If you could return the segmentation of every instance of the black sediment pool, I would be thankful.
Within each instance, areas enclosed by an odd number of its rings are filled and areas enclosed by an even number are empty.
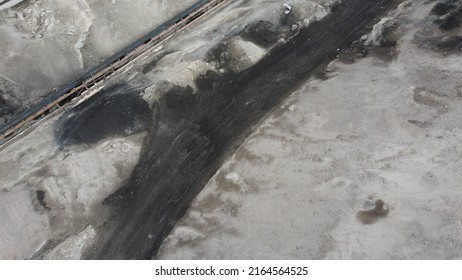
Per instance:
[[[85,257],[91,259],[149,259],[156,254],[161,242],[188,208],[192,200],[218,168],[224,153],[236,147],[239,137],[305,80],[317,66],[334,56],[337,49],[349,45],[383,8],[384,4],[391,4],[394,0],[348,0],[336,6],[331,14],[320,22],[315,22],[286,44],[273,50],[270,55],[253,67],[238,75],[221,75],[211,71],[196,80],[199,92],[194,94],[190,88],[174,87],[164,94],[152,111],[142,101],[119,92],[131,93],[130,87],[124,85],[107,90],[116,92],[96,99],[97,105],[83,105],[74,112],[72,118],[95,122],[98,126],[90,128],[65,129],[74,125],[62,125],[59,140],[63,145],[83,143],[93,143],[106,136],[125,133],[127,128],[148,129],[148,134],[139,162],[126,185],[104,202],[113,209],[113,217],[98,230],[98,242],[86,252]],[[254,29],[262,34],[272,34],[272,27],[263,22],[246,30]],[[127,102],[140,110],[136,113],[123,111]],[[258,36],[260,46],[271,42],[271,38],[263,40]],[[71,121],[63,118],[62,123]]]

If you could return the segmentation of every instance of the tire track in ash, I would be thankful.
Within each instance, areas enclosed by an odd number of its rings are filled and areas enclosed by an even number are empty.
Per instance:
[[[169,232],[177,220],[183,216],[192,200],[218,168],[220,160],[225,152],[236,147],[238,137],[259,120],[270,110],[302,83],[318,65],[332,58],[338,48],[348,45],[360,32],[382,10],[384,5],[391,4],[394,0],[349,0],[335,6],[330,15],[304,29],[290,42],[273,50],[265,59],[250,69],[238,75],[221,75],[211,72],[197,79],[198,93],[193,95],[191,88],[174,88],[165,93],[154,109],[153,119],[140,161],[127,184],[105,202],[114,208],[112,217],[99,231],[98,241],[93,247],[88,249],[84,257],[92,259],[148,259],[155,255],[163,239]]]

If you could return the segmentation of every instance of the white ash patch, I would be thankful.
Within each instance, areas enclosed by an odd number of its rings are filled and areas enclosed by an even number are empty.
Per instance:
[[[192,61],[185,57],[185,52],[174,52],[174,53],[167,55],[158,62],[155,69],[146,75],[153,81],[160,81],[184,87],[190,87],[196,89],[195,80],[199,75],[203,74],[207,71],[213,69],[212,65],[202,60],[196,60]],[[155,86],[150,86],[152,87],[145,92],[150,92],[155,91]],[[176,73],[173,76],[172,73]]]
[[[24,259],[34,254],[40,247],[44,245],[48,237],[51,233],[48,217],[42,213],[36,211],[37,206],[32,202],[35,195],[35,191],[19,186],[15,189],[6,191],[4,190],[0,191],[0,237],[0,259]]]
[[[392,18],[382,18],[378,23],[374,25],[370,35],[368,36],[366,41],[366,45],[383,46],[393,43],[389,33],[391,32],[391,29],[395,27],[396,23],[396,21]]]
[[[181,244],[190,244],[194,242],[204,238],[205,236],[201,233],[197,231],[194,229],[187,227],[179,227],[175,229],[175,233],[174,238],[170,239],[170,243],[171,242],[178,245]]]
[[[250,186],[245,182],[244,178],[243,178],[236,172],[234,171],[225,175],[225,178],[235,185],[238,186],[241,192],[244,193],[248,192],[250,190]]]
[[[81,257],[86,247],[92,242],[96,235],[96,230],[89,224],[85,229],[77,234],[71,236],[51,250],[51,251],[44,256],[44,259],[53,260],[77,260],[81,259]]]
[[[243,64],[238,67],[238,71],[242,71],[255,64],[259,61],[266,55],[267,51],[264,49],[251,42],[245,41],[241,39],[237,38],[236,39],[232,41],[232,44],[236,46],[235,47],[239,49],[239,53],[240,57],[245,57],[249,60],[248,64]]]

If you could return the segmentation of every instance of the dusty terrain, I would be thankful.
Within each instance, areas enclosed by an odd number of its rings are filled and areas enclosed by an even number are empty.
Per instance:
[[[242,134],[306,78],[317,65],[335,53],[338,48],[353,38],[382,9],[383,1],[352,0],[336,6],[320,20],[313,23],[297,32],[297,22],[305,22],[304,11],[314,7],[314,11],[320,10],[320,5],[309,2],[299,1],[308,4],[296,6],[301,11],[290,16],[283,14],[276,15],[280,19],[277,26],[258,21],[244,27],[240,34],[263,24],[274,27],[274,32],[263,32],[270,43],[275,36],[282,38],[267,46],[268,54],[250,67],[241,68],[246,59],[245,53],[253,53],[254,48],[236,49],[234,44],[242,35],[233,35],[211,48],[204,58],[215,65],[215,70],[203,72],[194,81],[197,89],[172,87],[161,94],[159,99],[155,101],[155,115],[139,162],[127,183],[105,202],[113,209],[113,216],[102,226],[97,240],[87,252],[85,258],[124,259],[150,258],[155,255],[166,234],[187,209],[191,200],[216,171],[224,153],[230,149],[234,149]],[[252,40],[243,45],[256,45],[259,32],[252,32]],[[268,11],[273,11],[272,6],[267,7]]]
[[[358,33],[375,13],[373,1],[352,0],[344,2],[341,10],[331,10],[334,1],[288,1],[295,8],[288,17],[279,1],[234,1],[216,14],[182,32],[141,63],[134,65],[108,82],[98,95],[74,108],[52,117],[0,151],[0,199],[3,209],[0,213],[0,258],[35,258],[68,259],[91,258],[146,258],[155,255],[165,236],[187,209],[186,215],[177,223],[161,248],[158,258],[339,258],[460,258],[461,228],[459,179],[461,122],[457,113],[461,105],[460,6],[458,0],[432,9],[436,2],[404,1],[398,9],[379,17],[373,30],[349,47],[342,44]],[[258,124],[230,158],[221,156],[227,151],[233,152],[239,142],[232,142],[273,108],[274,104],[280,104]],[[313,68],[333,55],[339,57],[326,67]],[[23,3],[14,8],[35,10],[42,7]],[[339,22],[319,22],[332,14]]]
[[[0,11],[0,124],[14,112],[38,100],[54,88],[68,82],[87,69],[95,65],[140,37],[195,2],[194,0],[181,1],[147,0],[138,0],[134,1],[124,0],[99,1],[93,0],[39,0],[37,1],[24,1],[11,8]]]
[[[270,114],[246,140],[216,174],[194,201],[191,208],[167,239],[158,256],[162,259],[437,259],[460,259],[462,250],[461,180],[462,136],[461,118],[462,102],[462,64],[461,45],[440,47],[426,43],[443,38],[447,42],[460,40],[460,25],[448,30],[440,27],[441,19],[461,12],[460,7],[440,12],[436,9],[430,12],[434,3],[422,4],[418,1],[408,1],[380,22],[366,40],[384,47],[370,47],[370,55],[361,59],[350,50],[340,54],[338,59],[330,63],[323,79],[312,78]]]
[[[207,86],[210,81],[198,82],[198,76],[203,75],[209,70],[219,73],[241,73],[259,61],[274,46],[282,45],[302,27],[327,15],[333,1],[315,1],[292,1],[299,7],[281,24],[280,19],[284,14],[284,7],[277,1],[234,1],[218,14],[210,17],[204,22],[184,31],[146,60],[109,81],[101,92],[101,97],[96,97],[61,115],[52,116],[40,126],[3,148],[0,157],[2,168],[2,200],[22,205],[19,209],[8,207],[2,213],[2,258],[79,258],[83,248],[93,240],[96,229],[105,223],[110,208],[102,205],[103,201],[120,187],[125,186],[142,153],[146,158],[151,152],[141,153],[146,134],[146,118],[155,117],[145,106],[155,109],[159,100],[174,108],[183,102],[183,97],[175,101],[178,88],[187,96],[190,92],[189,85],[194,91],[201,86]],[[174,131],[175,123],[165,123],[167,131]],[[161,98],[163,94],[173,92],[172,98]],[[173,109],[172,114],[180,113],[181,119],[181,110]],[[246,30],[247,26],[258,30]],[[263,29],[258,28],[263,20]],[[216,57],[222,51],[225,55]],[[179,118],[172,115],[174,121]]]

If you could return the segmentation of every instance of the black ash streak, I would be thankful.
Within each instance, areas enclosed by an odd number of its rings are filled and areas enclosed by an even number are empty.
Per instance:
[[[146,130],[149,126],[152,118],[152,113],[148,103],[138,94],[144,88],[141,83],[136,87],[128,83],[120,83],[104,89],[89,100],[77,106],[64,114],[56,123],[54,133],[56,140],[62,149],[72,145],[83,145],[90,146],[105,138],[117,136],[126,136]]]
[[[302,29],[295,38],[282,46],[276,48],[262,61],[250,69],[236,75],[219,75],[211,71],[196,81],[199,92],[193,95],[190,88],[174,88],[164,94],[153,110],[148,135],[142,151],[141,158],[128,183],[122,189],[105,201],[113,210],[112,218],[99,229],[98,241],[94,247],[88,249],[84,257],[90,259],[149,259],[156,255],[163,239],[173,227],[176,221],[184,215],[192,200],[218,168],[224,153],[236,147],[236,140],[306,79],[319,64],[333,57],[337,49],[348,45],[358,34],[391,0],[348,0],[335,7],[330,15],[321,21],[313,23],[306,29]]]

